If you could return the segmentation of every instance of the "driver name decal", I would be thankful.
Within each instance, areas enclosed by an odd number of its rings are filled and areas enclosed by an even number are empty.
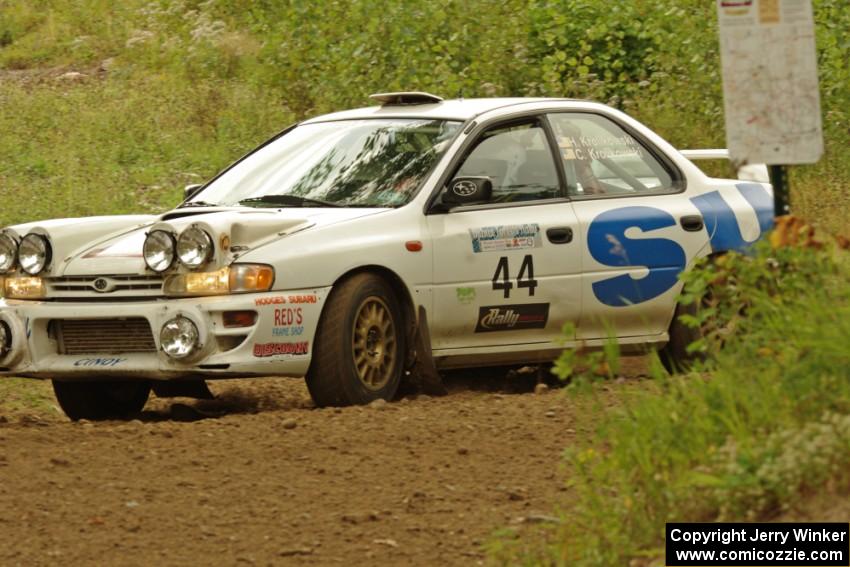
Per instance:
[[[484,306],[479,308],[479,315],[475,330],[476,333],[533,329],[544,329],[548,320],[549,303],[534,303],[530,304],[504,305],[498,306]]]
[[[474,253],[493,251],[499,251],[534,248],[542,245],[540,234],[540,228],[537,223],[531,224],[494,226],[473,229],[469,230],[472,243],[472,248]]]

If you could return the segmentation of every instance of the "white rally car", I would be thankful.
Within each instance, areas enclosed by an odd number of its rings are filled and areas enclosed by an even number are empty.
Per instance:
[[[60,405],[72,419],[117,417],[141,410],[152,388],[160,395],[206,393],[205,379],[276,375],[304,377],[317,406],[352,404],[393,398],[405,376],[432,385],[438,369],[548,362],[564,348],[562,329],[569,322],[575,330],[567,345],[601,346],[612,328],[625,349],[659,348],[673,363],[684,356],[684,334],[675,318],[681,273],[702,257],[744,247],[758,239],[773,223],[771,186],[760,182],[711,179],[668,143],[629,116],[602,104],[564,99],[513,99],[443,100],[426,92],[373,95],[382,105],[316,117],[286,129],[200,187],[187,189],[187,200],[166,214],[53,220],[10,226],[0,231],[0,262],[5,298],[0,307],[0,375],[51,378]]]

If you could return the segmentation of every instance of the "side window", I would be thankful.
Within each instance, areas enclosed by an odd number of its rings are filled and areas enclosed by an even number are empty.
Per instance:
[[[574,197],[591,196],[619,196],[635,194],[654,194],[674,192],[679,190],[669,171],[638,141],[614,122],[602,116],[588,113],[556,113],[549,116],[558,144],[570,196]]]
[[[527,123],[496,127],[486,131],[480,136],[472,150],[454,176],[485,176],[491,179],[493,187],[492,202],[516,202],[561,197],[557,172],[550,147],[547,141],[545,132],[538,120]]]

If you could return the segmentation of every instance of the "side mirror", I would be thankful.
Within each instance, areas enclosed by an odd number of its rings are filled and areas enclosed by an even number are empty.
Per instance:
[[[203,184],[189,184],[184,187],[184,200],[187,200],[197,193],[200,188],[203,187]]]
[[[442,195],[442,202],[447,205],[467,205],[485,203],[490,201],[492,194],[492,183],[489,177],[473,177],[456,177],[449,183]]]

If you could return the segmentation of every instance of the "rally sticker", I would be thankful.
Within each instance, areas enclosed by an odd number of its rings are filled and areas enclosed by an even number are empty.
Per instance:
[[[479,308],[478,322],[475,329],[476,333],[484,332],[507,331],[545,328],[548,319],[549,303],[533,303],[529,304],[506,305],[500,306],[484,306]]]
[[[469,230],[472,243],[472,248],[474,253],[493,251],[499,251],[534,248],[542,245],[540,234],[540,228],[538,224],[524,224],[520,225],[510,225],[486,227]]]
[[[85,358],[76,360],[72,365],[76,367],[113,367],[127,361],[127,358]]]
[[[456,296],[459,303],[466,304],[470,304],[474,302],[476,297],[476,292],[474,287],[457,287],[456,290]]]
[[[254,357],[265,357],[277,355],[301,355],[308,354],[309,350],[309,343],[306,341],[302,342],[294,342],[278,343],[280,342],[270,343],[254,344],[253,353]]]

